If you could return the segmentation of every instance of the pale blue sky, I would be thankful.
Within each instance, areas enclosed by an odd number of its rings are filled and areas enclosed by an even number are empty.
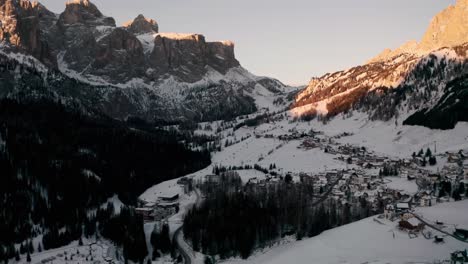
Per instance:
[[[161,32],[202,33],[209,40],[233,40],[236,44],[236,56],[243,66],[255,74],[271,76],[290,84],[306,84],[311,77],[361,64],[379,53],[385,48],[395,48],[407,41],[413,39],[420,40],[432,17],[455,0],[129,0],[92,0],[105,15],[114,17],[119,25],[141,13],[158,21]],[[65,0],[41,0],[51,10],[58,13],[63,11]]]

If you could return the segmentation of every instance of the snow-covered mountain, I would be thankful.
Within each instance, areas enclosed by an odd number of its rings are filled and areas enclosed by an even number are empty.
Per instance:
[[[413,114],[417,115],[407,120],[406,124],[414,124],[423,125],[434,128],[451,128],[459,121],[467,121],[463,114],[467,112],[463,107],[466,103],[466,81],[468,74],[468,0],[458,0],[455,6],[450,6],[435,17],[421,42],[411,41],[394,50],[386,50],[365,64],[342,71],[326,74],[319,78],[313,78],[305,89],[297,95],[291,111],[295,115],[314,115],[331,116],[354,109],[368,112],[371,119],[389,120],[393,118],[397,119],[403,117],[403,121]],[[439,108],[447,97],[451,97],[452,104]],[[452,93],[454,84],[462,92]],[[437,115],[437,121],[427,121]],[[446,116],[452,116],[448,121]],[[431,109],[440,109],[432,112]]]
[[[242,67],[234,56],[234,45],[231,41],[207,42],[202,34],[160,33],[157,21],[140,16],[120,27],[115,25],[115,20],[102,14],[95,5],[87,0],[76,0],[67,2],[63,13],[55,14],[39,3],[26,0],[0,0],[0,35],[2,54],[7,58],[17,59],[15,54],[33,57],[27,60],[36,60],[46,69],[47,75],[51,72],[60,79],[73,79],[76,84],[71,87],[55,86],[49,83],[37,84],[63,96],[70,97],[86,105],[90,101],[94,102],[91,106],[113,117],[124,119],[133,116],[151,121],[208,120],[234,117],[238,115],[250,113],[261,107],[275,108],[272,96],[286,91],[286,86],[274,79],[254,76]],[[13,85],[19,80],[9,80]],[[42,76],[43,81],[50,78]]]

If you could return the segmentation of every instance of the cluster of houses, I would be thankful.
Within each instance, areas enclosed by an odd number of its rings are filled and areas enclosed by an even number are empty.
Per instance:
[[[162,194],[158,196],[157,201],[152,201],[150,202],[142,200],[138,200],[139,207],[135,209],[137,214],[141,215],[145,222],[160,221],[165,219],[174,214],[178,212],[179,208],[179,193],[169,193],[167,194]]]
[[[145,222],[162,221],[175,214],[179,211],[179,193],[176,188],[172,191],[168,191],[164,193],[159,194],[155,201],[138,200],[138,207],[135,209],[137,214],[141,215]],[[193,183],[191,178],[183,177],[176,182],[186,193],[191,192]]]

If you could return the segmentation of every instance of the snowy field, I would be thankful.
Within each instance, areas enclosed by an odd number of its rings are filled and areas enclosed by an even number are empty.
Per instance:
[[[395,125],[394,121],[385,122],[379,121],[370,122],[364,114],[356,113],[353,118],[343,119],[339,116],[333,119],[326,126],[315,120],[311,122],[311,126],[315,129],[321,131],[330,136],[336,135],[345,132],[352,132],[354,135],[339,139],[338,142],[364,146],[378,153],[397,158],[409,158],[413,152],[417,152],[421,149],[433,148],[436,145],[438,153],[444,153],[447,151],[457,151],[461,149],[468,149],[468,122],[459,122],[455,128],[450,130],[443,130],[431,129],[419,126],[409,126]]]
[[[405,177],[385,177],[385,180],[390,182],[385,185],[389,188],[392,189],[399,191],[402,191],[412,195],[417,193],[418,191],[418,187],[415,181],[410,181]]]
[[[52,264],[74,264],[87,263],[100,264],[109,263],[110,260],[117,258],[115,249],[110,242],[104,241],[98,241],[83,239],[83,246],[78,245],[77,240],[67,246],[36,253],[31,255],[32,260],[31,263]],[[24,255],[18,263],[27,263],[25,255]]]
[[[391,222],[387,220],[378,220],[382,223],[377,222],[371,217],[357,222],[327,231],[316,237],[268,249],[262,253],[258,253],[246,260],[232,260],[221,262],[225,264],[282,264],[286,263],[305,264],[315,263],[342,264],[356,264],[360,263],[377,264],[431,263],[435,261],[449,259],[451,252],[468,248],[468,244],[446,236],[444,244],[436,244],[431,240],[426,239],[422,236],[410,239],[407,233],[396,228],[398,222]],[[418,212],[428,219],[444,221],[450,223],[468,224],[468,200],[460,202],[441,204],[431,207],[421,208]]]

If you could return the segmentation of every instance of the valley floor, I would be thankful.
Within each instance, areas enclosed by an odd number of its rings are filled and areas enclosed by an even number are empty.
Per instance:
[[[438,165],[425,169],[435,171],[442,169],[447,163],[447,157],[442,155],[447,151],[457,151],[461,149],[468,149],[468,123],[459,123],[455,129],[447,131],[432,130],[420,127],[398,126],[391,122],[368,122],[364,117],[357,114],[354,118],[344,119],[337,117],[325,125],[318,121],[304,122],[293,121],[290,116],[278,121],[267,123],[254,127],[243,127],[237,130],[225,129],[215,133],[220,122],[209,123],[213,131],[199,130],[195,133],[222,136],[222,150],[213,154],[211,166],[185,177],[202,180],[213,171],[214,166],[240,166],[257,164],[267,168],[273,163],[277,167],[276,171],[281,174],[291,173],[295,182],[299,181],[299,173],[304,172],[310,175],[318,174],[333,170],[358,170],[368,174],[378,174],[378,169],[364,169],[355,163],[348,164],[344,153],[325,153],[322,148],[327,145],[335,149],[348,144],[360,147],[366,147],[373,155],[395,160],[411,158],[411,153],[437,145],[438,161]],[[224,261],[225,264],[328,263],[366,263],[373,264],[434,263],[434,261],[449,259],[452,251],[468,249],[468,244],[444,235],[445,243],[437,244],[421,235],[411,239],[406,232],[398,230],[398,221],[393,222],[386,219],[379,219],[375,216],[327,231],[315,237],[297,241],[286,239],[279,242],[277,246],[257,252],[247,260],[233,259]],[[179,194],[180,211],[166,219],[170,226],[172,235],[181,226],[186,209],[195,204],[198,199],[194,192],[187,195],[175,179],[151,187],[139,197],[142,201],[156,202],[161,195],[169,195]],[[417,208],[414,212],[428,221],[443,221],[449,230],[454,225],[468,225],[468,199],[460,202],[438,204],[431,207]],[[418,192],[418,186],[415,181],[408,181],[404,175],[399,177],[385,177],[381,184],[386,187],[404,192],[412,195]],[[290,136],[308,132],[312,129],[318,133],[316,137],[321,140],[321,147],[302,148],[303,138],[279,139],[282,135]],[[268,176],[264,173],[253,169],[237,170],[244,184],[253,179],[261,181]],[[57,257],[53,263],[61,263],[65,260],[57,259],[58,252],[67,251],[66,247],[33,257],[33,264],[45,259],[48,255]],[[191,264],[203,263],[203,254],[190,252]],[[155,222],[148,222],[144,225],[148,240]],[[96,251],[97,257],[103,264],[108,256],[107,253]],[[163,258],[152,263],[170,263],[170,258]],[[235,143],[229,146],[223,144],[227,140]],[[180,241],[190,251],[189,245]],[[435,235],[439,234],[436,230],[430,230]],[[75,252],[76,246],[70,245]]]
[[[323,133],[319,138],[333,141],[340,145],[364,146],[377,155],[392,159],[409,159],[412,153],[422,149],[433,148],[436,143],[438,153],[468,149],[468,123],[459,123],[455,129],[446,131],[407,126],[396,126],[391,122],[369,122],[357,114],[356,118],[346,119],[336,118],[325,125],[315,120],[310,122],[291,122],[291,117],[282,121],[263,124],[253,128],[243,127],[234,132],[224,131],[224,137],[233,141],[250,136],[246,139],[215,153],[212,158],[213,162],[212,166],[188,176],[199,180],[212,173],[213,166],[238,166],[258,164],[265,167],[273,163],[277,166],[280,173],[291,173],[296,176],[298,172],[319,173],[335,169],[359,169],[356,165],[347,163],[339,158],[340,154],[324,153],[323,149],[315,148],[305,150],[300,147],[303,139],[279,140],[278,136],[306,132],[312,129]],[[442,234],[427,227],[433,234],[445,236],[445,243],[437,244],[433,242],[434,238],[427,239],[421,234],[415,238],[410,238],[407,232],[399,230],[397,221],[379,219],[375,216],[354,223],[327,231],[318,236],[297,242],[292,239],[286,239],[278,243],[275,247],[259,251],[247,260],[234,259],[222,262],[227,264],[244,263],[248,264],[313,263],[371,263],[375,264],[392,263],[432,263],[436,261],[449,259],[451,252],[468,248],[468,244]],[[417,208],[416,213],[428,221],[443,221],[448,225],[461,224],[468,225],[468,200],[459,202],[438,204],[432,207]],[[405,176],[384,178],[385,185],[389,188],[402,191],[411,195],[418,193],[418,185],[413,181],[408,181]],[[150,188],[141,198],[155,201],[155,194],[175,188],[175,180]],[[244,184],[251,179],[264,180],[265,174],[256,170],[237,170]],[[440,157],[438,165],[425,168],[430,171],[437,171],[447,164],[446,157]],[[198,255],[193,262],[202,263],[203,258]],[[181,221],[180,212],[175,218]],[[209,125],[216,128],[216,122]],[[346,131],[350,135],[341,135]],[[207,131],[197,131],[202,134]]]

